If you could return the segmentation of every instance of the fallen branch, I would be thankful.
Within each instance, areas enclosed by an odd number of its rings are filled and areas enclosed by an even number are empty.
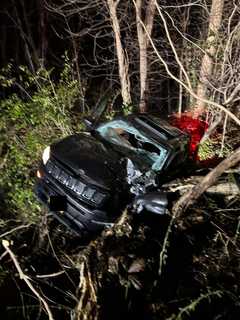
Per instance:
[[[2,240],[2,244],[6,251],[10,256],[19,274],[20,279],[24,280],[27,285],[29,288],[39,300],[43,305],[48,315],[49,320],[54,320],[52,313],[46,301],[37,291],[33,286],[28,276],[23,272],[21,267],[16,257],[12,251],[9,247],[10,246],[9,241],[5,240]]]
[[[31,223],[30,223],[26,225],[21,225],[14,228],[2,234],[0,234],[0,238],[2,238],[12,233],[14,233],[14,232],[24,228],[27,228],[33,224]]]
[[[202,181],[202,176],[193,176],[186,179],[178,179],[174,181],[167,183],[162,186],[164,192],[178,192],[181,196],[197,185]],[[240,190],[240,189],[237,183],[233,181],[229,181],[228,177],[222,181],[218,181],[209,187],[204,191],[208,194],[218,194],[224,197],[225,196],[235,196],[239,194]],[[225,173],[229,173],[228,169]]]
[[[208,174],[202,179],[200,183],[195,186],[181,197],[180,198],[176,203],[173,208],[173,215],[174,217],[178,217],[183,213],[185,212],[187,208],[191,205],[212,185],[213,185],[219,176],[228,169],[234,166],[239,162],[240,162],[240,147],[239,147],[227,158],[225,159],[219,164]]]

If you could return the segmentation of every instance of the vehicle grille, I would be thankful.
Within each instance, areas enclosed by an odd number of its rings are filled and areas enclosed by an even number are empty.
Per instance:
[[[61,168],[60,168],[50,160],[49,159],[45,167],[49,175],[50,175],[68,189],[75,193],[80,199],[89,204],[91,204],[97,206],[101,206],[104,202],[108,196],[106,193],[101,192],[92,186],[89,186],[84,183],[78,179],[74,177],[73,177],[67,173]]]

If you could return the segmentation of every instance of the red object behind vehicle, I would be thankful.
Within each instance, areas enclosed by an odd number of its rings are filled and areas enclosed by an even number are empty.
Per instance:
[[[172,125],[178,128],[184,132],[187,132],[190,136],[189,153],[191,157],[197,160],[198,158],[197,154],[198,148],[199,143],[204,134],[208,127],[208,123],[205,121],[195,118],[193,118],[188,112],[188,115],[184,114],[180,116],[176,115],[171,116],[170,121]]]

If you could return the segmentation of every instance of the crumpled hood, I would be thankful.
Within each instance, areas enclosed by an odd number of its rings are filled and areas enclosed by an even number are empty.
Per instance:
[[[121,157],[119,154],[108,148],[101,142],[87,133],[80,133],[67,137],[59,142],[51,145],[51,154],[58,160],[74,171],[74,173],[83,178],[86,182],[100,186],[109,189],[118,184],[120,179],[124,177],[124,170],[121,166],[119,161]]]

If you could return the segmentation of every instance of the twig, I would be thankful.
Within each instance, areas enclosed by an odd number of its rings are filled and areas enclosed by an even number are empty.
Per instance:
[[[169,238],[170,234],[172,231],[173,224],[175,219],[175,215],[173,214],[169,223],[164,239],[161,252],[160,251],[159,262],[159,268],[158,273],[160,277],[161,275],[163,270],[163,266],[166,264],[167,254],[167,250],[169,246]]]
[[[146,28],[145,24],[141,19],[140,22],[142,25],[145,31],[150,43],[158,58],[160,60],[164,67],[168,75],[173,79],[179,84],[183,86],[190,95],[196,99],[201,101],[207,104],[214,106],[223,111],[240,126],[240,119],[237,118],[232,112],[227,109],[222,105],[213,101],[199,97],[191,88],[173,74],[170,70],[168,66],[168,65],[159,52],[154,43],[149,33]]]
[[[32,223],[30,223],[26,225],[21,225],[14,228],[0,235],[0,238],[2,238],[16,231],[24,228],[28,228]]]
[[[222,120],[222,112],[220,112],[216,117],[214,120],[205,132],[199,144],[201,144],[205,142],[215,131],[217,127],[220,123]],[[228,117],[228,115],[225,115],[225,117]]]
[[[220,154],[221,158],[223,156],[224,144],[225,139],[226,131],[228,116],[226,114],[225,116],[223,128],[223,131],[221,145]]]
[[[6,251],[4,252],[3,253],[0,257],[0,262],[8,253]]]
[[[63,271],[60,271],[55,273],[43,275],[36,275],[37,278],[45,278],[56,277],[65,273],[65,271],[61,270]]]
[[[235,234],[233,239],[233,243],[236,245],[238,237],[239,237],[240,231],[240,220],[239,218],[238,222]]]
[[[223,291],[217,290],[216,291],[208,292],[205,294],[201,294],[199,297],[192,301],[186,306],[180,309],[179,313],[173,318],[176,320],[180,320],[184,318],[184,315],[188,315],[188,317],[190,313],[196,309],[196,308],[203,300],[208,299],[215,296],[220,297],[223,295]],[[174,319],[172,318],[173,317],[169,318],[166,320]]]
[[[15,255],[12,251],[9,246],[10,245],[8,241],[6,240],[2,240],[2,244],[6,251],[10,256],[19,274],[20,279],[24,280],[27,285],[29,288],[39,300],[43,305],[48,315],[49,320],[54,320],[52,313],[46,301],[38,292],[33,286],[31,282],[29,277],[23,272],[21,267]]]
[[[158,4],[156,0],[155,3],[155,4],[160,17],[161,17],[168,40],[174,54],[176,60],[181,70],[184,75],[187,82],[188,87],[192,90],[192,88],[190,80],[186,71],[178,56],[177,52],[174,45],[169,32],[166,20],[163,15],[159,5]]]

